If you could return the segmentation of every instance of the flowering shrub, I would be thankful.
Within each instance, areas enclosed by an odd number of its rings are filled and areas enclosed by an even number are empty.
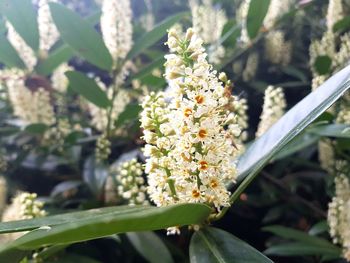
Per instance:
[[[211,0],[167,1],[153,0],[92,0],[84,1],[62,0],[3,0],[0,4],[0,64],[0,262],[297,262],[350,261],[349,207],[350,141],[349,21],[350,7],[348,1]]]

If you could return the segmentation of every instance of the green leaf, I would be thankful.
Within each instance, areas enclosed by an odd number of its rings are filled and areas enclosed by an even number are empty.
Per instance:
[[[246,151],[239,160],[238,165],[239,176],[238,180],[240,181],[249,175],[243,184],[239,186],[239,191],[234,195],[237,197],[257,174],[264,165],[268,163],[275,154],[285,147],[286,144],[288,143],[299,134],[311,123],[333,104],[336,100],[340,98],[345,91],[349,89],[350,85],[349,77],[350,73],[350,65],[329,79],[316,90],[307,96],[290,110],[263,135],[248,147]]]
[[[303,242],[303,243],[317,246],[320,248],[327,248],[338,249],[338,247],[337,247],[328,241],[324,239],[318,237],[312,236],[304,232],[290,228],[276,225],[277,226],[271,226],[265,227],[261,230],[266,231],[267,231],[284,238],[291,239],[291,240]]]
[[[235,20],[229,20],[225,25],[223,29],[221,37],[219,41],[219,44],[223,44],[231,47],[231,48],[235,46],[237,39],[240,35],[242,26],[240,24],[236,24]]]
[[[319,136],[314,134],[310,134],[306,132],[303,133],[297,136],[291,141],[279,152],[276,155],[273,159],[275,160],[279,160],[287,157],[306,148],[311,146],[317,143],[320,137]]]
[[[62,43],[62,44],[50,53],[48,58],[47,58],[43,61],[39,61],[36,67],[36,70],[39,74],[44,75],[50,75],[58,66],[72,58],[74,54],[74,52],[66,43]],[[87,18],[85,20],[92,26],[94,26],[99,21],[101,13],[102,12],[98,11]]]
[[[319,73],[317,74],[323,75],[329,73],[331,68],[332,61],[330,57],[326,55],[322,55],[324,56],[318,56],[315,61],[314,66],[315,70]]]
[[[63,40],[78,54],[84,58],[89,62],[103,69],[108,70],[112,69],[112,58],[103,41],[102,38],[90,24],[77,14],[62,5],[53,2],[49,3],[52,17],[60,33]]]
[[[159,68],[163,67],[165,60],[163,56],[155,60],[151,63],[145,66],[137,73],[131,77],[131,80],[136,79],[140,79],[145,77],[152,73],[153,70]]]
[[[322,220],[324,221],[321,221],[317,223],[310,228],[308,232],[311,235],[317,235],[328,231],[329,229],[328,222],[326,220]]]
[[[49,127],[46,125],[42,123],[37,123],[35,124],[31,124],[25,127],[25,131],[32,134],[43,134]]]
[[[339,32],[348,30],[350,27],[350,16],[347,16],[342,19],[336,22],[333,26],[333,32]]]
[[[170,253],[168,249],[159,237],[155,233],[151,232],[132,232],[126,234],[129,240],[137,251],[150,263],[172,263],[174,262]]]
[[[319,246],[310,244],[306,244],[301,242],[292,242],[294,243],[290,243],[284,244],[271,246],[271,247],[264,251],[264,253],[268,255],[289,256],[306,256],[327,255],[340,256],[341,251],[340,247],[336,249],[338,250],[326,248],[320,248]]]
[[[255,249],[243,241],[237,238],[229,233],[219,229],[207,227],[196,232],[192,237],[190,245],[190,263],[213,263],[215,262],[222,263],[228,262],[233,263],[272,263],[272,261]]]
[[[11,243],[0,248],[0,262],[15,262],[8,260],[12,257],[16,257],[17,254],[43,246],[50,245],[69,244],[103,237],[119,233],[155,230],[162,229],[177,225],[179,226],[200,223],[208,217],[212,210],[208,206],[201,204],[180,204],[163,207],[139,206],[130,207],[126,206],[110,207],[89,210],[51,216],[35,219],[0,223],[0,232],[4,233],[16,231],[23,231],[35,229]]]
[[[13,47],[4,34],[0,34],[0,62],[9,67],[25,68],[25,65],[21,59],[18,55],[16,50]]]
[[[140,105],[136,104],[128,104],[125,108],[123,112],[122,111],[118,118],[115,122],[115,127],[117,128],[123,125],[129,121],[133,120],[138,119],[139,113],[141,112],[142,108]]]
[[[68,77],[70,87],[79,94],[86,98],[88,100],[92,103],[101,108],[108,108],[111,104],[111,103],[106,94],[98,85],[93,79],[89,78],[82,73],[81,72],[73,71],[69,71],[64,74]]]
[[[313,127],[310,129],[308,129],[308,132],[319,135],[320,136],[334,137],[341,138],[350,138],[350,129],[349,125],[343,124],[332,124],[328,125],[322,125]]]
[[[29,46],[35,51],[37,51],[39,47],[39,34],[38,29],[37,16],[32,4],[32,0],[2,0],[1,7],[1,11],[7,19],[12,25],[18,33]]]
[[[251,40],[253,40],[258,34],[268,10],[270,4],[270,0],[251,0],[250,3],[246,23],[248,35]]]
[[[179,13],[169,17],[155,26],[152,30],[146,33],[136,40],[132,48],[128,54],[126,59],[131,59],[135,57],[154,44],[158,41],[166,34],[167,30],[181,19],[190,13],[188,12],[183,12]]]
[[[44,75],[46,76],[51,74],[58,66],[67,61],[73,57],[74,52],[69,46],[65,45],[64,45],[52,52],[49,57],[45,60],[38,63],[35,69],[39,74]]]

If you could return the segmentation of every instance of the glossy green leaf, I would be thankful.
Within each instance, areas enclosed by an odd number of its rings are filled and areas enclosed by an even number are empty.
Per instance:
[[[89,62],[105,70],[110,70],[113,62],[112,58],[103,41],[102,38],[90,24],[77,14],[62,5],[53,2],[49,3],[52,17],[61,35],[61,37],[76,53],[84,58]]]
[[[190,247],[190,263],[225,263],[227,262],[232,263],[272,263],[272,261],[255,249],[243,241],[237,238],[229,233],[219,229],[207,227],[194,233],[191,240]]]
[[[264,134],[248,147],[246,151],[241,157],[238,162],[239,180],[243,179],[249,175],[243,186],[239,186],[241,192],[249,183],[263,166],[278,152],[288,143],[299,134],[312,122],[334,103],[336,100],[340,98],[345,91],[349,89],[350,85],[349,77],[350,75],[350,66],[348,66],[329,79],[315,91],[307,96],[290,110]]]
[[[37,73],[44,75],[48,75],[52,73],[58,66],[72,58],[74,53],[72,49],[68,46],[67,45],[63,45],[52,52],[49,57],[45,60],[39,62],[35,69]]]
[[[350,129],[349,125],[343,124],[332,124],[328,125],[323,125],[312,127],[312,128],[308,130],[308,132],[319,135],[320,136],[334,137],[341,138],[350,138]]]
[[[21,59],[18,55],[16,50],[13,47],[4,34],[0,34],[0,62],[9,67],[25,68],[25,65]]]
[[[1,248],[0,249],[0,262],[15,262],[13,261],[6,261],[28,250],[32,250],[40,247],[44,245],[54,245],[75,243],[107,236],[119,233],[154,230],[161,229],[176,225],[183,226],[181,225],[198,224],[207,218],[212,211],[208,206],[201,204],[180,204],[165,207],[137,206],[131,207],[127,206],[111,207],[90,210],[64,214],[37,219],[0,223],[0,232],[5,233],[5,232],[22,231],[35,229],[11,243]]]
[[[319,248],[330,248],[335,249],[339,248],[337,247],[328,241],[324,239],[310,235],[304,232],[290,228],[276,225],[277,226],[272,226],[264,227],[263,230],[264,231],[270,232],[281,237],[292,240],[297,241],[304,242],[302,243],[319,246]]]
[[[31,0],[3,0],[1,3],[1,12],[13,26],[18,33],[29,46],[35,51],[37,51],[39,47],[39,34],[38,29],[37,16],[33,6]]]
[[[165,35],[168,29],[176,23],[190,13],[186,12],[182,12],[169,17],[157,25],[150,31],[141,36],[140,38],[136,40],[132,48],[128,54],[126,59],[132,59],[157,42]]]
[[[276,155],[273,159],[275,160],[279,160],[287,157],[293,154],[313,145],[317,143],[320,137],[321,136],[315,135],[317,134],[312,134],[305,132],[297,136],[291,141],[279,152]]]
[[[322,55],[324,56],[318,56],[315,61],[314,66],[314,67],[318,73],[318,74],[323,75],[329,73],[331,68],[332,61],[330,57],[326,55]]]
[[[301,242],[292,242],[294,243],[289,243],[278,245],[274,245],[263,252],[268,255],[289,256],[316,256],[325,255],[340,256],[341,250],[340,248],[336,249],[324,248],[320,248],[319,246],[310,244],[306,244]]]
[[[132,232],[126,234],[129,240],[137,251],[150,263],[172,263],[174,262],[170,253],[168,249],[163,242],[162,239],[158,237],[155,233],[151,232]]]
[[[42,75],[50,75],[58,66],[72,58],[74,54],[74,52],[66,43],[62,43],[62,45],[58,47],[49,54],[48,58],[42,61],[39,61],[37,65],[35,71]],[[101,13],[102,12],[98,11],[87,18],[86,21],[92,26],[93,26],[99,21]]]
[[[76,92],[84,97],[92,103],[101,108],[106,108],[110,106],[111,104],[106,94],[98,85],[93,79],[89,78],[82,73],[75,71],[69,71],[65,73],[69,80],[69,84],[72,89]]]
[[[252,40],[258,35],[259,31],[262,26],[263,22],[268,10],[270,4],[270,0],[251,0],[250,2],[246,23],[248,35],[251,40]]]

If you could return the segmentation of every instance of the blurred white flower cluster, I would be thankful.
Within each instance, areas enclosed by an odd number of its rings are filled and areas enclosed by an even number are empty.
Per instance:
[[[112,57],[116,64],[120,60],[124,59],[131,48],[133,43],[132,38],[132,25],[131,21],[132,17],[132,13],[130,5],[130,0],[104,0],[102,3],[101,28],[103,38],[106,45]]]
[[[141,121],[146,143],[144,152],[147,157],[146,164],[146,172],[148,176],[148,192],[152,201],[158,206],[162,206],[177,203],[205,203],[213,206],[219,211],[221,207],[229,205],[229,192],[226,188],[226,184],[234,181],[236,176],[235,159],[239,153],[238,146],[235,138],[226,127],[231,120],[228,106],[232,97],[229,89],[218,79],[217,74],[206,60],[206,54],[202,45],[202,40],[194,33],[193,29],[188,29],[185,35],[173,29],[169,31],[167,44],[173,53],[166,56],[166,78],[171,89],[170,100],[166,102],[162,93],[152,93],[144,100]]]
[[[44,203],[38,200],[37,199],[37,194],[33,193],[24,192],[20,192],[13,198],[11,204],[6,207],[2,215],[2,222],[6,222],[27,219],[31,219],[46,216],[47,212],[43,209]],[[10,233],[1,235],[0,239],[0,243],[4,244],[17,238],[24,234],[22,231],[18,233]]]
[[[313,40],[310,46],[310,66],[313,73],[312,90],[314,90],[325,82],[327,78],[349,64],[350,58],[350,34],[348,33],[342,34],[333,32],[333,26],[344,17],[342,2],[341,0],[330,0],[327,11],[326,22],[327,29],[320,40]],[[319,158],[322,168],[326,170],[329,174],[338,175],[343,169],[343,161],[342,157],[337,155],[335,149],[336,146],[332,140],[328,139],[323,139],[319,144]],[[342,124],[346,124],[350,125],[350,93],[348,90],[341,99],[328,110],[334,117],[335,123]],[[328,72],[323,74],[318,71],[317,65],[319,58],[328,58],[330,63]]]
[[[138,162],[134,157],[133,159],[111,167],[111,171],[112,175],[115,175],[115,179],[117,186],[117,192],[118,196],[122,197],[130,206],[139,205],[143,205],[148,204],[146,197],[146,188],[145,181],[143,177],[143,173],[142,164]]]
[[[265,54],[267,58],[271,63],[286,66],[290,63],[292,50],[292,43],[291,41],[287,41],[285,38],[284,32],[281,30],[276,30],[269,32],[265,37]]]
[[[190,0],[190,5],[192,16],[192,23],[193,29],[198,36],[203,40],[204,44],[208,45],[208,59],[210,63],[219,64],[225,54],[225,48],[221,45],[220,40],[223,29],[227,21],[227,18],[224,10],[217,8],[219,7],[214,6],[211,0],[202,0],[202,4],[199,3],[198,0]]]
[[[286,107],[286,103],[285,96],[283,91],[281,87],[274,88],[276,87],[269,85],[265,91],[263,108],[260,116],[260,120],[257,132],[256,133],[256,137],[260,137],[263,134],[275,123],[282,117],[285,112]]]
[[[333,242],[342,246],[343,250],[343,256],[346,260],[350,261],[350,227],[349,229],[350,221],[350,185],[349,180],[343,173],[335,178],[335,187],[336,191],[335,197],[333,197],[332,201],[329,205],[328,216],[328,222],[330,229],[330,234],[333,239]]]

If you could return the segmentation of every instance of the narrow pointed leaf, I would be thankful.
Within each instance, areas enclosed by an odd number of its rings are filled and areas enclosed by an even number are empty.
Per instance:
[[[13,47],[4,34],[0,34],[0,62],[9,67],[25,68],[25,66],[23,62],[19,56],[18,56],[17,52]]]
[[[324,239],[310,235],[304,232],[283,226],[275,225],[276,226],[272,226],[264,227],[263,230],[274,234],[284,238],[296,241],[299,241],[307,244],[316,245],[323,248],[330,248],[337,249],[337,247],[328,241]]]
[[[264,251],[264,253],[268,255],[289,256],[312,256],[329,255],[336,256],[340,257],[341,249],[339,248],[335,249],[325,248],[320,248],[319,246],[311,244],[308,244],[300,242],[291,242],[293,243],[288,243],[284,244],[271,246],[271,247]]]
[[[227,232],[216,228],[211,228],[207,227],[196,232],[191,239],[190,248],[190,263],[225,263],[227,262],[232,263],[273,263],[273,262],[257,250],[246,243]]]
[[[181,19],[190,13],[186,12],[183,12],[174,15],[166,19],[157,25],[150,31],[146,33],[137,40],[135,42],[132,48],[128,54],[126,59],[131,59],[138,55],[151,46],[161,39],[166,33],[168,29]]]
[[[314,127],[308,130],[309,133],[316,134],[320,136],[334,137],[341,138],[350,138],[350,129],[349,125],[343,124],[331,124],[329,125],[322,125]]]
[[[249,180],[252,180],[259,170],[278,152],[290,141],[301,132],[327,109],[349,89],[350,85],[349,77],[350,75],[350,66],[348,66],[329,79],[317,89],[302,100],[290,110],[275,124],[263,135],[253,143],[249,147],[239,160],[238,164],[239,176],[239,181],[250,175]],[[240,190],[244,190],[243,185]],[[246,184],[249,183],[247,178]]]
[[[105,70],[110,70],[112,66],[112,58],[103,41],[101,36],[97,32],[90,24],[77,14],[62,5],[55,3],[50,3],[50,8],[53,19],[59,31],[64,42],[65,42],[79,55],[84,58],[89,62]]]
[[[174,262],[170,253],[168,249],[163,242],[162,239],[158,237],[155,233],[151,232],[132,232],[126,234],[129,240],[137,251],[150,263],[172,263]]]
[[[48,58],[42,61],[39,61],[37,66],[35,70],[40,74],[45,75],[49,75],[61,64],[65,62],[70,60],[73,57],[74,53],[73,49],[69,47],[66,43],[62,43],[61,46],[58,47],[49,54]],[[101,12],[99,11],[88,17],[86,20],[91,26],[94,26],[98,22],[100,18]]]
[[[12,25],[18,33],[29,46],[35,51],[37,51],[39,47],[39,34],[38,29],[37,16],[33,6],[31,0],[3,0],[1,3],[1,12],[7,19]]]
[[[250,3],[246,22],[248,34],[249,38],[252,40],[257,36],[262,25],[270,4],[270,0],[251,0]]]
[[[35,229],[11,243],[1,248],[0,249],[0,262],[14,262],[6,260],[26,251],[35,249],[45,245],[69,244],[103,237],[119,233],[155,230],[162,229],[176,225],[180,225],[196,224],[200,223],[208,217],[211,211],[208,206],[201,204],[180,204],[160,208],[147,206],[123,207],[110,207],[90,210],[47,217],[38,219],[17,221],[14,222],[0,223],[0,231],[4,233],[13,231]]]
[[[89,78],[82,73],[75,71],[69,71],[65,73],[69,80],[69,84],[72,89],[78,93],[97,106],[102,108],[106,108],[110,106],[111,104],[106,94],[98,85],[93,79]]]

